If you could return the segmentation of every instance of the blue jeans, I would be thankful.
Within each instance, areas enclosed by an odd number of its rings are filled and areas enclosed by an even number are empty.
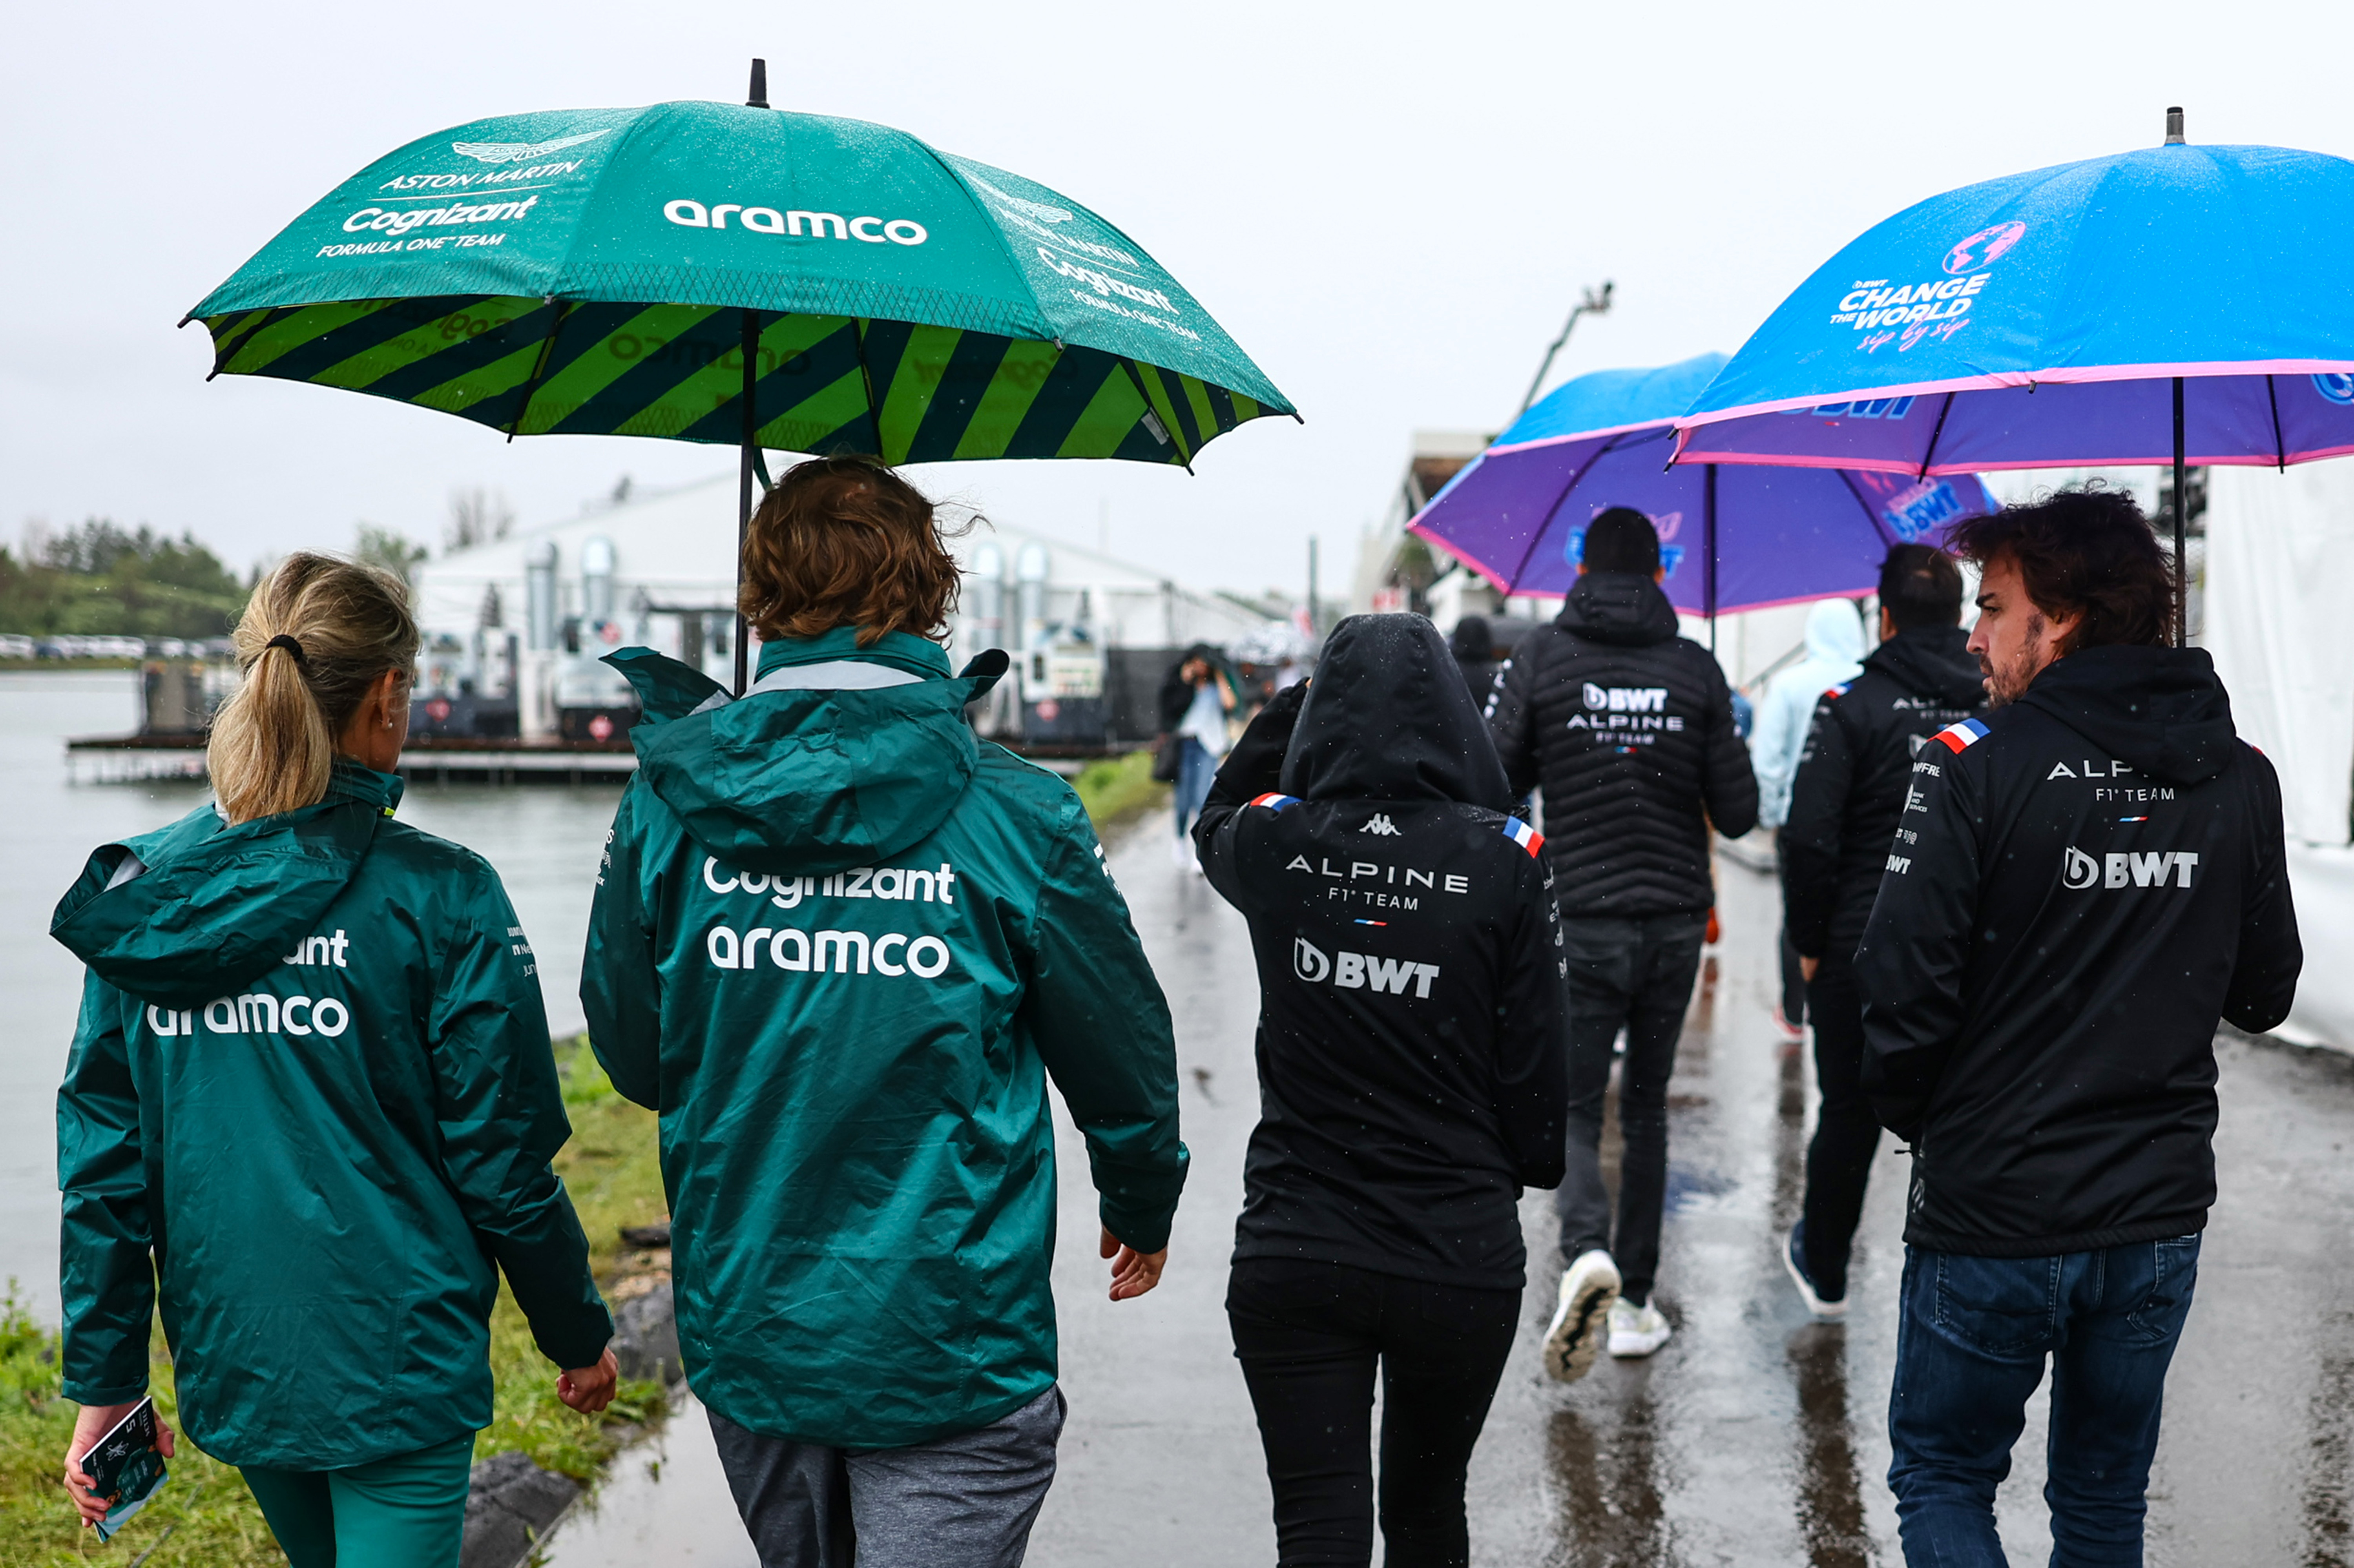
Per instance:
[[[1173,794],[1176,835],[1182,838],[1187,835],[1214,783],[1217,762],[1201,742],[1191,736],[1181,737],[1180,769]]]
[[[2201,1238],[2192,1235],[2056,1256],[1987,1257],[1907,1248],[1890,1425],[1893,1459],[1890,1471],[1907,1564],[1952,1568],[2004,1568],[1992,1507],[2049,1354],[2053,1365],[2045,1498],[2052,1515],[2053,1568],[2141,1563],[2147,1484],[2158,1436],[2164,1380],[2192,1298]]]

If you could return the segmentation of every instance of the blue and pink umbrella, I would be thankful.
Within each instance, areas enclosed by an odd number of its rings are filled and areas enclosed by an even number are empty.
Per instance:
[[[1712,353],[1664,367],[1603,371],[1568,381],[1531,408],[1410,521],[1409,529],[1455,555],[1505,594],[1563,595],[1575,579],[1585,526],[1602,509],[1623,504],[1649,514],[1660,534],[1666,592],[1680,611],[1706,616],[1873,589],[1879,563],[1893,544],[1940,538],[1946,524],[1992,509],[1993,502],[1975,476],[1766,466],[1667,465],[1674,440],[1673,421],[1728,364],[1724,355]]]
[[[2016,175],[1949,192],[1907,208],[1848,244],[1782,303],[1676,423],[1678,464],[1798,465],[1920,480],[1993,470],[2171,463],[2177,470],[2177,568],[2183,558],[2180,471],[2186,465],[2280,465],[2354,453],[2354,161],[2278,147],[2185,145],[2175,110],[2165,145]]]

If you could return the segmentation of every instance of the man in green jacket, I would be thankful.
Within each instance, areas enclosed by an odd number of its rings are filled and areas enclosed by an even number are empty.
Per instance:
[[[648,719],[632,733],[642,765],[617,813],[596,893],[581,991],[595,1048],[621,1094],[659,1111],[684,1357],[763,1564],[1016,1565],[1052,1475],[1062,1415],[1050,1275],[1055,1206],[1050,1073],[1087,1144],[1117,1301],[1154,1287],[1184,1173],[1170,1014],[1079,802],[1063,780],[973,736],[963,713],[1005,668],[1000,652],[954,677],[934,635],[953,602],[958,577],[922,495],[881,465],[837,458],[800,464],[763,502],[745,543],[743,604],[764,642],[756,684],[735,702],[700,673],[642,650],[613,658],[642,693]]]

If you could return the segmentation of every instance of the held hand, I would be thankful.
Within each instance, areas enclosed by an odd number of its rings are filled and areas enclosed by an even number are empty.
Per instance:
[[[618,1381],[618,1364],[614,1352],[608,1347],[594,1366],[565,1370],[558,1378],[557,1393],[563,1403],[577,1412],[592,1414],[604,1411],[614,1396]]]
[[[1169,1254],[1166,1246],[1150,1254],[1141,1253],[1119,1241],[1107,1227],[1101,1234],[1100,1256],[1112,1261],[1112,1277],[1108,1299],[1117,1302],[1139,1297],[1153,1289],[1158,1284]]]
[[[1808,982],[1811,982],[1818,973],[1821,960],[1818,958],[1809,958],[1800,957],[1799,965],[1802,979]]]
[[[68,1493],[87,1526],[102,1520],[109,1510],[110,1502],[90,1493],[95,1480],[80,1467],[79,1459],[138,1405],[138,1400],[110,1405],[83,1405],[79,1412],[63,1470]],[[174,1433],[159,1417],[157,1450],[166,1459],[175,1456]]]

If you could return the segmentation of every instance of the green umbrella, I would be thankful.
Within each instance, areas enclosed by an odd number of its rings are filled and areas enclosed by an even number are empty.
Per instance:
[[[872,123],[769,110],[758,61],[748,106],[683,101],[643,108],[548,111],[482,120],[416,141],[369,165],[310,208],[191,312],[215,340],[215,374],[260,375],[355,390],[450,412],[514,435],[614,433],[736,445],[744,451],[738,525],[748,514],[762,449],[872,453],[894,463],[993,458],[1113,458],[1186,465],[1209,440],[1258,416],[1296,411],[1195,300],[1130,238],[1082,206],[1023,176],[935,150],[909,134]]]

